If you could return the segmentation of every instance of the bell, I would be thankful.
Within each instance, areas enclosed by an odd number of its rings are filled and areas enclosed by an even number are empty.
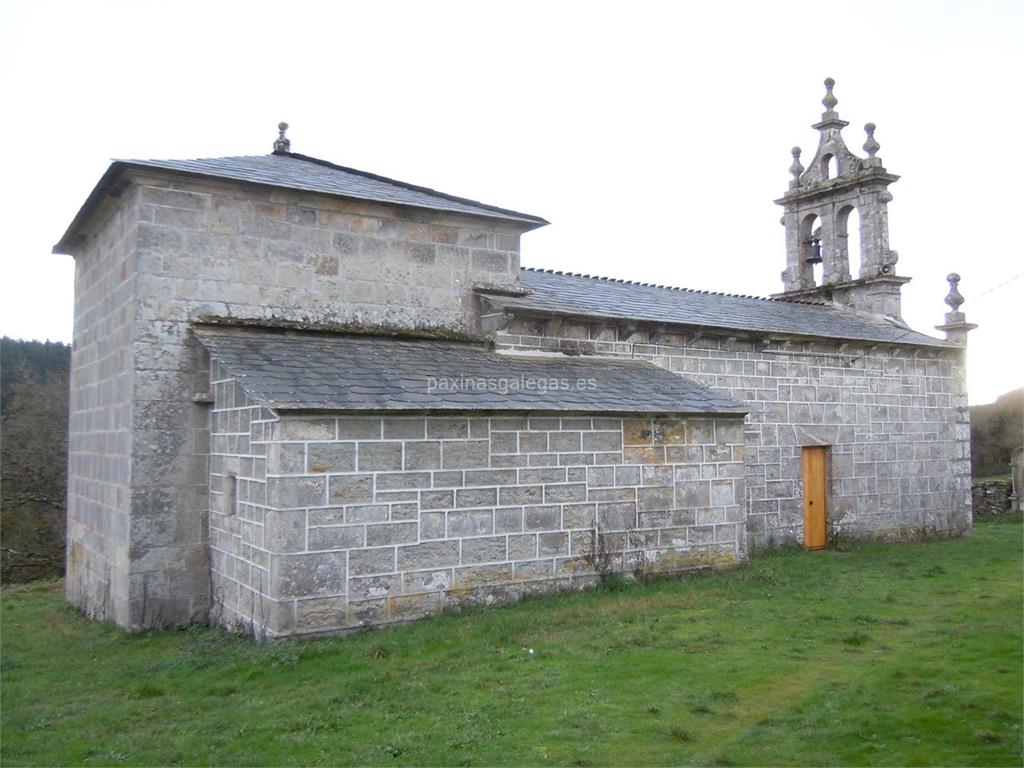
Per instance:
[[[821,243],[820,234],[815,233],[807,243],[810,245],[810,255],[805,260],[807,263],[814,264],[822,263],[821,250]]]

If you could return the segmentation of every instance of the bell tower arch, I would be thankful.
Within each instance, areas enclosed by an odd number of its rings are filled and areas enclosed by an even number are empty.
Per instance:
[[[886,170],[877,154],[880,146],[874,137],[876,127],[872,122],[865,125],[867,137],[863,147],[868,157],[857,157],[845,144],[841,131],[850,124],[840,118],[835,109],[838,101],[833,93],[834,79],[824,80],[826,92],[822,102],[825,108],[820,121],[812,126],[819,132],[819,144],[813,159],[804,167],[799,146],[792,149],[793,162],[789,170],[793,177],[786,194],[775,202],[785,208],[781,222],[786,228],[787,267],[782,274],[784,290],[777,298],[816,299],[838,303],[858,310],[900,318],[900,288],[911,278],[896,276],[897,253],[889,248],[887,204],[893,199],[887,187],[900,178]],[[851,252],[850,242],[859,242],[858,252]],[[821,264],[820,278],[815,276],[815,266]],[[851,238],[850,223],[855,223],[857,229]]]

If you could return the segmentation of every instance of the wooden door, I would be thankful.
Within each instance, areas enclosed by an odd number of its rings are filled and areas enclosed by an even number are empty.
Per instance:
[[[805,548],[809,550],[825,549],[826,543],[826,446],[803,447],[803,456],[804,530]]]

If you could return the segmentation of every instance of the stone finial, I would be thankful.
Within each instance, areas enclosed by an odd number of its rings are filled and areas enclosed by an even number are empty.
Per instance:
[[[837,98],[833,95],[833,88],[836,82],[832,77],[827,77],[824,82],[826,89],[826,94],[823,98],[821,103],[825,106],[826,111],[823,115],[823,119],[836,116],[834,109],[838,102]]]
[[[944,319],[944,324],[936,328],[945,332],[947,341],[962,346],[966,345],[968,332],[976,328],[975,324],[967,323],[965,315],[960,310],[960,306],[965,302],[957,287],[961,277],[956,273],[951,273],[946,277],[950,287],[949,292],[945,299],[945,303],[950,307],[951,311],[946,313]]]
[[[285,121],[278,124],[279,134],[273,145],[273,149],[274,153],[290,153],[290,141],[286,136],[286,132],[289,126]]]
[[[945,303],[950,307],[953,312],[958,312],[960,307],[964,302],[964,297],[959,293],[958,284],[961,278],[957,273],[951,273],[946,278],[950,286],[949,292],[945,299]]]
[[[870,122],[864,125],[864,129],[867,135],[867,138],[863,146],[864,151],[868,154],[869,158],[873,159],[880,148],[880,145],[874,137],[874,132],[876,129],[876,125]]]
[[[791,186],[798,184],[800,176],[804,172],[805,168],[800,162],[801,150],[799,147],[793,147],[791,151],[793,162],[788,170],[794,177],[791,182]]]

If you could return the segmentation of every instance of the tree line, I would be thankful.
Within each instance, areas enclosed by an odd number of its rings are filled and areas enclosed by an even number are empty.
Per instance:
[[[1024,386],[1001,396],[993,403],[970,407],[971,420],[972,476],[977,477],[990,477],[1010,474],[1010,463],[1013,452],[1024,444]]]
[[[0,579],[4,582],[63,575],[65,542],[65,506],[70,346],[62,343],[18,340],[4,337],[0,341]]]

